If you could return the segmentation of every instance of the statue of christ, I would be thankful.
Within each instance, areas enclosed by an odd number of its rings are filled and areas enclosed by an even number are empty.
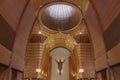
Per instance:
[[[61,72],[63,64],[65,61],[64,59],[63,62],[60,58],[57,62],[56,58],[55,60],[58,65],[59,75],[61,75]]]

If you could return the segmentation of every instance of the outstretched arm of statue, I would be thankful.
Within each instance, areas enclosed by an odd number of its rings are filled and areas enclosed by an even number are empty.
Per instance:
[[[66,60],[63,60],[63,64],[65,61]]]
[[[56,63],[58,63],[58,62],[55,58]]]

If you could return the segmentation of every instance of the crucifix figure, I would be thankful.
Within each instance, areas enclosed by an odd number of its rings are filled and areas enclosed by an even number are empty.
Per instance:
[[[60,76],[61,74],[62,66],[65,61],[64,59],[63,62],[60,58],[57,62],[56,58],[55,60],[58,65],[59,73]]]

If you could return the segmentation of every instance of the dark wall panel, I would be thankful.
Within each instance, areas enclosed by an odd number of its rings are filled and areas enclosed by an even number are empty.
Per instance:
[[[16,32],[14,31],[13,30],[10,26],[4,19],[0,14],[0,44],[4,45],[7,49],[12,50],[13,45],[15,37]]]
[[[120,13],[116,18],[111,24],[108,29],[104,32],[103,36],[104,36],[105,43],[107,51],[109,51],[111,49],[120,42]]]
[[[40,43],[39,42],[43,43],[46,39],[48,37],[46,37],[42,35],[36,34],[32,34],[30,40],[30,42]]]

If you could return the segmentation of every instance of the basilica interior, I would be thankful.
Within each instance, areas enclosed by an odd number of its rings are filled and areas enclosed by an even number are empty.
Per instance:
[[[120,0],[0,0],[0,58],[0,80],[120,80],[120,40]]]

